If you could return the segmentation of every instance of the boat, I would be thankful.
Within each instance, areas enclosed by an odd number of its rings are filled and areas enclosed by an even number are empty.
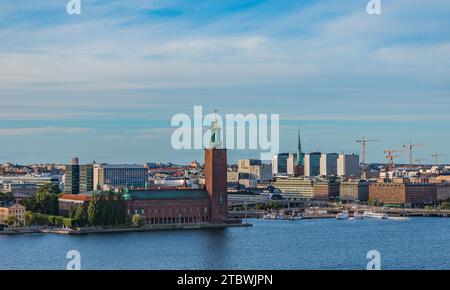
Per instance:
[[[361,214],[357,212],[356,211],[353,215],[353,218],[356,219],[363,219],[364,218],[363,214]]]
[[[340,213],[339,212],[336,216],[336,219],[348,219],[349,217],[348,211],[344,211]]]
[[[370,211],[366,211],[363,213],[363,217],[366,218],[370,218],[383,219],[387,219],[390,217],[387,214],[383,213],[378,213]]]
[[[408,217],[399,216],[397,217],[389,217],[389,220],[400,220],[402,221],[411,219]]]

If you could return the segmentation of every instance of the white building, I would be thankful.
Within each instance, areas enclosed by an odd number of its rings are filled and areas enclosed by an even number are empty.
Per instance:
[[[296,174],[297,160],[297,156],[298,155],[290,153],[287,162],[287,174],[290,175],[294,175]]]
[[[115,165],[109,164],[94,164],[93,183],[93,188],[96,189],[123,188],[127,187],[134,188],[143,188],[147,185],[148,179],[148,172],[144,165],[139,165],[119,164]]]
[[[337,172],[338,176],[351,176],[357,178],[361,177],[360,176],[360,168],[359,155],[353,154],[339,154],[339,156],[337,162]]]
[[[323,176],[336,176],[337,174],[337,167],[338,159],[339,155],[335,153],[325,153],[321,155],[320,160],[320,175]]]
[[[289,155],[288,153],[281,153],[277,155],[276,154],[273,158],[272,165],[272,171],[273,175],[286,175],[287,173],[287,166]]]

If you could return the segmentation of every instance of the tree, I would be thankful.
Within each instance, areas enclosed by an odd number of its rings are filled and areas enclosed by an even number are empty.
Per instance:
[[[10,192],[6,193],[0,192],[0,201],[3,202],[10,202],[14,201],[14,197],[12,193]]]
[[[11,227],[15,225],[18,221],[16,217],[17,216],[11,215],[10,214],[7,218],[6,223],[9,227]]]
[[[446,201],[447,202],[443,202],[440,207],[442,209],[447,210],[445,209],[450,209],[450,202]]]
[[[93,193],[91,200],[88,207],[87,214],[87,218],[90,225],[95,225],[96,221],[96,206],[97,200],[96,195],[97,194]]]
[[[122,196],[119,196],[116,203],[116,212],[115,219],[116,217],[115,224],[118,225],[122,225],[126,223],[127,222],[126,218],[127,214],[126,209],[125,202]]]
[[[68,217],[70,218],[74,218],[76,213],[76,207],[75,207],[72,205],[71,205],[69,210],[68,213]]]
[[[108,198],[105,206],[106,216],[106,223],[109,225],[114,225],[116,222],[116,214],[117,216],[116,206],[117,200],[116,202],[115,197],[112,191],[109,191]]]
[[[76,210],[74,218],[77,222],[79,226],[83,226],[85,224],[86,220],[86,215],[85,210],[83,205],[79,205]]]
[[[139,227],[143,225],[144,224],[142,216],[138,214],[134,214],[132,218],[132,225],[135,227]]]
[[[37,191],[37,194],[42,193],[46,193],[52,195],[58,195],[62,192],[61,191],[57,185],[51,183],[47,183],[49,184],[45,184],[39,187]]]
[[[106,218],[107,220],[106,205],[105,196],[103,192],[101,192],[98,199],[97,203],[96,212],[96,224],[101,225],[105,225],[107,222]]]

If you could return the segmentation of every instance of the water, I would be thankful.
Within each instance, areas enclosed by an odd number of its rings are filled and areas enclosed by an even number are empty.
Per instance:
[[[382,269],[450,269],[450,219],[440,218],[413,218],[407,221],[379,220],[338,220],[332,219],[288,221],[264,220],[250,220],[255,226],[248,228],[231,228],[219,230],[164,231],[158,232],[90,235],[82,236],[43,235],[0,236],[0,269],[65,269],[67,264],[66,253],[73,248],[81,253],[81,265],[83,269],[365,269],[368,261],[366,257],[369,250],[378,250],[381,254]]]

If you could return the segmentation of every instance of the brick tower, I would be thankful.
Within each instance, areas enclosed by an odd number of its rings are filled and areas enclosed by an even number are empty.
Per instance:
[[[211,221],[214,223],[222,222],[226,220],[228,211],[227,198],[227,149],[219,149],[213,148],[211,149],[205,149],[205,169],[204,167],[206,188],[210,201],[211,207],[210,211],[211,217]]]
[[[211,139],[210,148],[205,150],[205,168],[204,168],[206,188],[210,200],[211,208],[210,207],[211,222],[216,223],[224,222],[227,218],[228,211],[227,194],[227,149],[222,149],[221,138],[221,130],[217,118],[211,123]]]

